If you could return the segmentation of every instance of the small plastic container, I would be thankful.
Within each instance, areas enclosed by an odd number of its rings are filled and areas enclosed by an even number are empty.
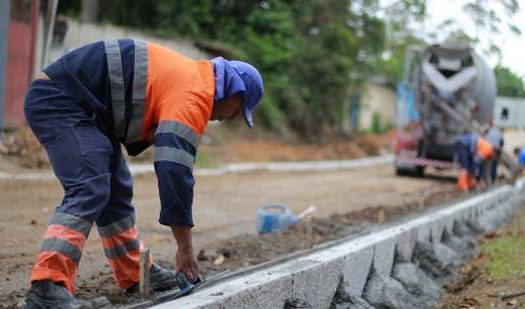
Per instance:
[[[256,228],[258,232],[262,234],[275,232],[283,229],[298,222],[298,218],[288,208],[283,205],[279,204],[267,204],[260,207],[257,212],[256,224]]]

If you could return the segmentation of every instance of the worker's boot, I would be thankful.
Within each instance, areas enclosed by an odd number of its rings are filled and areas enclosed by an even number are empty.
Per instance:
[[[67,289],[61,284],[46,280],[36,281],[31,283],[31,287],[27,294],[26,303],[26,309],[59,308],[75,309],[80,308],[88,308],[87,303],[72,296]]]
[[[176,271],[164,268],[163,268],[153,262],[151,265],[149,274],[150,278],[150,289],[158,291],[167,290],[173,288],[177,286],[177,280]],[[139,291],[139,284],[137,283],[132,286],[125,291],[128,293],[135,293]]]
[[[458,174],[457,181],[457,185],[459,190],[463,192],[467,192],[469,189],[469,176],[468,171],[464,170],[460,170]]]
[[[477,184],[476,177],[473,175],[469,174],[467,180],[468,178],[468,185],[469,189],[473,189],[476,185]]]

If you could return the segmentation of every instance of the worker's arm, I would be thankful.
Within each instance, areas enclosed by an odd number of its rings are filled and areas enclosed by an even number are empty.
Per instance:
[[[164,121],[159,124],[155,136],[155,151],[154,162],[158,183],[161,206],[159,224],[170,226],[177,244],[177,252],[176,256],[177,270],[182,271],[193,281],[197,278],[198,272],[197,262],[194,255],[191,236],[191,229],[193,225],[192,209],[194,180],[192,170],[195,159],[197,135],[182,123],[173,121]]]
[[[192,171],[201,134],[207,126],[212,109],[215,86],[212,66],[209,61],[203,61],[195,68],[186,68],[182,71],[193,71],[193,73],[178,80],[164,79],[164,84],[159,80],[154,80],[157,85],[164,85],[158,88],[159,101],[153,100],[155,96],[151,96],[153,101],[156,119],[152,126],[156,126],[155,141],[155,169],[158,180],[161,208],[159,223],[170,226],[178,246],[176,257],[177,269],[186,273],[190,280],[196,280],[197,265],[191,239],[191,229],[194,225],[192,213],[193,191],[195,182]]]

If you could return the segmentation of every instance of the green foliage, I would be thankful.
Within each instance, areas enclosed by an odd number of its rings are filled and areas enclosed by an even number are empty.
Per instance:
[[[381,117],[379,113],[375,112],[374,112],[372,116],[372,122],[370,130],[373,133],[377,134],[382,132],[381,121]]]
[[[383,9],[385,17],[386,31],[385,45],[381,56],[374,64],[374,71],[382,74],[389,86],[394,88],[398,81],[403,78],[403,71],[405,63],[406,53],[408,48],[426,47],[427,43],[423,40],[414,34],[420,30],[416,28],[425,17],[426,9],[425,0],[402,0],[393,2],[387,7]]]
[[[58,1],[58,5],[57,10],[63,15],[69,16],[72,17],[79,17],[80,12],[81,8],[81,1],[66,0]]]
[[[198,152],[197,152],[195,165],[200,168],[206,168],[217,167],[217,165],[213,159],[213,158],[204,154],[200,151]]]
[[[520,8],[518,0],[502,0],[498,1],[480,0],[470,0],[463,5],[463,11],[469,15],[476,27],[476,33],[484,33],[488,39],[488,45],[483,48],[482,52],[487,55],[496,55],[501,62],[502,53],[497,43],[493,40],[494,34],[505,32],[505,29],[516,37],[521,36],[521,31],[517,26],[507,21],[519,12]],[[479,36],[474,38],[475,43],[480,41]],[[505,16],[501,16],[498,12],[503,10]]]
[[[427,46],[426,42],[408,33],[404,38],[394,42],[389,42],[389,48],[381,58],[374,64],[376,72],[380,72],[385,78],[388,85],[394,89],[398,81],[403,78],[404,71],[403,73],[408,48],[418,48],[422,50]]]
[[[386,8],[380,8],[380,0],[309,0],[295,1],[277,0],[255,1],[225,0],[153,0],[113,0],[99,2],[99,19],[117,24],[135,27],[165,35],[186,36],[198,42],[198,46],[215,55],[238,58],[250,62],[260,69],[264,78],[266,91],[263,104],[257,114],[259,123],[276,130],[283,127],[289,127],[306,137],[314,139],[324,132],[337,130],[341,127],[344,105],[352,89],[357,89],[373,75],[383,72],[393,80],[399,76],[406,47],[413,37],[406,41],[407,25],[414,20],[419,20],[425,15],[425,0],[401,0]],[[386,21],[377,17],[380,10],[384,11],[393,27],[398,43],[385,44]],[[389,59],[382,59],[384,50],[392,46],[394,51]]]
[[[491,256],[491,261],[488,267],[488,271],[494,278],[499,279],[516,276],[525,275],[525,265],[523,262],[522,255],[525,250],[525,241],[523,238],[514,236],[505,236],[483,249]]]
[[[463,45],[472,46],[476,43],[477,43],[476,39],[472,37],[465,33],[462,29],[456,28],[456,29],[450,32],[447,36],[445,40],[446,43]]]
[[[500,67],[496,67],[494,71],[496,76],[497,86],[498,95],[502,96],[517,97],[525,97],[525,87],[523,79],[522,79],[507,68],[499,66]]]

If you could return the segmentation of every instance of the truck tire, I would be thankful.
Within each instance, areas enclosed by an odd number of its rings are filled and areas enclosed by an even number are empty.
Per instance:
[[[395,168],[397,177],[398,176],[418,177],[423,177],[424,175],[424,167],[420,166],[396,166]]]

